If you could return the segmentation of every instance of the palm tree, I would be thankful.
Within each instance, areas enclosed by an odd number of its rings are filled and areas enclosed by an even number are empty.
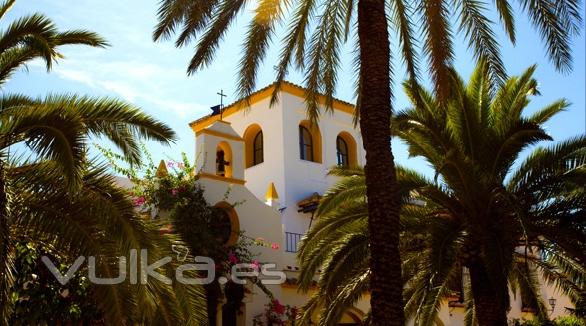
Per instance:
[[[290,14],[290,22],[285,35],[278,65],[276,88],[271,103],[277,101],[279,89],[291,65],[305,72],[306,98],[308,114],[315,122],[319,116],[318,93],[324,93],[326,111],[332,109],[333,97],[337,82],[342,46],[349,40],[355,40],[357,105],[356,116],[360,124],[367,161],[365,168],[368,198],[372,277],[371,285],[372,293],[373,321],[387,325],[403,325],[401,297],[396,295],[402,288],[399,254],[399,198],[388,127],[392,110],[390,31],[398,40],[398,57],[405,65],[413,89],[418,85],[420,60],[414,22],[420,20],[423,33],[422,51],[428,62],[435,89],[441,100],[448,98],[450,86],[449,68],[453,60],[454,28],[463,33],[476,58],[487,61],[492,81],[503,82],[506,77],[492,23],[488,17],[489,5],[479,0],[446,1],[434,0],[408,2],[400,0],[316,1],[309,0],[297,1],[259,0],[253,12],[253,17],[248,26],[238,78],[239,94],[248,96],[255,89],[255,76],[278,27]],[[177,33],[176,46],[182,47],[197,39],[195,53],[187,67],[190,75],[211,63],[222,39],[228,30],[230,25],[247,6],[248,1],[174,0],[160,0],[159,21],[154,33],[154,40],[166,39]],[[549,56],[558,70],[567,71],[571,65],[570,41],[579,31],[582,22],[579,0],[519,0],[518,4],[544,39]],[[515,43],[514,13],[509,1],[494,1],[502,24],[510,40]],[[448,21],[451,14],[460,18],[454,26]]]
[[[533,78],[534,66],[526,70],[521,76],[508,79],[495,93],[491,93],[487,64],[480,62],[467,85],[456,72],[452,73],[452,96],[443,109],[438,108],[442,104],[427,91],[406,85],[406,91],[416,106],[414,94],[419,94],[422,105],[398,113],[394,123],[396,135],[407,143],[411,155],[422,157],[432,165],[445,186],[441,199],[435,201],[458,230],[463,230],[445,238],[442,263],[452,262],[464,266],[469,271],[471,288],[478,321],[483,325],[505,324],[508,305],[507,280],[516,274],[515,250],[522,245],[526,251],[526,261],[540,261],[531,255],[538,251],[562,257],[583,271],[585,233],[583,216],[586,209],[586,195],[580,185],[586,171],[586,137],[582,136],[562,143],[550,150],[538,149],[516,169],[512,168],[523,150],[536,143],[551,139],[542,125],[569,105],[565,100],[559,100],[528,116],[522,115],[530,101],[529,96],[536,93],[537,82]]]
[[[72,95],[53,95],[42,98],[32,98],[22,94],[3,94],[0,98],[0,324],[7,325],[10,314],[9,294],[12,285],[14,236],[59,250],[65,257],[98,256],[98,274],[107,277],[117,274],[117,257],[128,254],[130,249],[148,248],[151,259],[171,254],[171,244],[177,239],[160,237],[156,227],[137,218],[132,203],[121,189],[113,185],[113,179],[89,157],[88,143],[92,137],[101,137],[111,141],[132,165],[141,161],[140,140],[153,140],[163,143],[171,142],[176,135],[166,125],[141,112],[139,108],[119,100]],[[172,287],[150,280],[146,286],[131,286],[126,283],[116,286],[96,286],[94,291],[109,323],[116,324],[156,322],[161,320],[167,324],[196,324],[205,319],[204,309],[197,309],[206,304],[200,287],[185,287],[177,283]],[[35,14],[17,19],[0,32],[0,88],[12,74],[31,60],[38,58],[44,61],[49,71],[56,60],[62,57],[58,50],[62,45],[77,44],[104,47],[107,43],[95,33],[79,30],[60,32],[46,16]],[[27,158],[10,156],[12,149],[16,146],[30,150]],[[15,1],[11,0],[0,4],[1,20]]]
[[[73,195],[64,185],[64,178],[58,165],[54,160],[8,167],[6,173],[11,187],[10,212],[10,231],[11,239],[32,243],[58,252],[61,257],[71,257],[70,263],[78,256],[96,256],[96,276],[114,278],[119,275],[119,256],[127,256],[131,249],[147,249],[150,263],[164,257],[173,257],[172,246],[181,243],[175,236],[160,236],[161,225],[146,220],[139,216],[132,201],[124,190],[115,185],[112,177],[105,166],[96,166],[91,163],[83,170],[81,184]],[[101,311],[106,323],[119,325],[141,323],[148,325],[197,325],[206,324],[205,295],[201,287],[174,282],[171,286],[150,278],[147,284],[134,284],[127,280],[117,285],[103,285],[91,284],[91,292]],[[176,263],[164,265],[163,275],[172,276],[177,267]],[[44,314],[52,314],[43,310]]]
[[[325,193],[316,212],[316,223],[303,238],[298,253],[298,259],[301,270],[299,281],[300,290],[307,291],[313,286],[315,275],[319,275],[316,292],[302,309],[301,320],[307,324],[318,310],[320,318],[319,325],[332,325],[338,322],[346,310],[354,305],[361,298],[370,293],[370,280],[372,275],[369,263],[370,251],[369,244],[368,215],[365,176],[363,168],[345,168],[335,167],[330,170],[330,175],[339,177],[339,181]],[[401,218],[402,232],[401,240],[402,256],[409,252],[420,250],[422,247],[409,242],[425,231],[424,225],[419,223],[419,217],[423,216],[426,208],[413,201],[412,195],[414,191],[427,184],[426,180],[414,171],[397,166],[397,177],[402,201]],[[370,325],[370,312],[362,323]]]
[[[480,325],[496,325],[505,323],[508,306],[508,284],[515,293],[520,292],[523,302],[532,304],[543,318],[548,316],[540,296],[538,277],[556,285],[575,302],[579,301],[586,289],[584,260],[586,256],[586,193],[582,186],[586,173],[586,137],[582,136],[562,142],[548,148],[537,148],[524,161],[519,162],[520,153],[527,145],[550,139],[540,126],[568,105],[562,99],[525,118],[522,114],[537,83],[531,78],[533,67],[521,76],[508,79],[495,95],[490,95],[485,65],[481,64],[467,86],[454,74],[455,83],[454,96],[444,112],[435,107],[438,102],[426,90],[419,90],[425,105],[399,113],[395,121],[396,134],[406,141],[412,155],[424,157],[436,170],[436,180],[429,180],[414,172],[398,168],[399,183],[405,203],[401,211],[402,225],[401,252],[405,285],[406,315],[414,318],[422,325],[432,324],[441,305],[458,291],[466,298],[469,325],[476,319]],[[322,309],[324,325],[366,293],[371,272],[366,263],[369,250],[365,233],[366,228],[365,179],[363,171],[334,169],[332,174],[343,177],[325,196],[317,212],[318,222],[305,238],[299,252],[302,289],[307,289],[317,271],[321,269],[318,292],[306,307],[305,317],[309,317],[314,309]]]

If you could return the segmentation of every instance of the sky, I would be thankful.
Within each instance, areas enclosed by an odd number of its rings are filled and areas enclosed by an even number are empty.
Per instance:
[[[19,17],[36,12],[43,13],[52,19],[60,30],[85,29],[98,33],[111,44],[106,50],[82,46],[69,46],[61,49],[65,57],[48,73],[40,61],[35,61],[13,76],[2,91],[6,93],[18,92],[34,96],[68,93],[115,97],[133,103],[175,130],[179,140],[170,146],[147,144],[155,159],[179,159],[182,151],[193,159],[195,151],[194,135],[187,123],[210,113],[209,107],[219,104],[219,97],[216,93],[221,90],[228,95],[224,103],[236,101],[236,76],[242,41],[251,8],[232,25],[211,65],[191,76],[187,76],[186,68],[193,53],[194,44],[178,49],[171,40],[154,43],[151,35],[157,20],[158,0],[19,0],[0,23],[0,30]],[[557,72],[546,56],[543,42],[523,15],[519,14],[516,21],[517,43],[514,47],[504,35],[500,26],[496,28],[508,74],[519,74],[532,64],[538,64],[536,76],[542,96],[533,98],[528,112],[532,112],[560,98],[566,98],[572,105],[545,126],[555,140],[562,140],[586,132],[586,58],[584,25],[579,37],[573,40],[573,72],[566,74]],[[336,96],[342,100],[354,102],[352,59],[351,49],[346,47],[341,57],[341,68]],[[284,33],[281,27],[275,36],[270,50],[258,74],[257,85],[260,89],[274,80],[274,70]],[[455,43],[455,67],[466,80],[474,66],[473,56],[463,41]],[[430,169],[421,160],[408,158],[406,147],[398,142],[392,150],[398,162],[428,173]],[[394,85],[394,108],[401,109],[410,106],[398,85]],[[293,71],[287,79],[298,84],[303,84],[303,75]],[[401,77],[404,67],[396,64],[396,77]]]

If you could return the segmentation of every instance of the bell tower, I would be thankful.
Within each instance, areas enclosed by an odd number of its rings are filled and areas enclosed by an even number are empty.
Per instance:
[[[229,122],[219,120],[214,122],[210,125],[196,132],[196,172],[202,178],[207,178],[224,181],[231,183],[244,184],[244,139],[239,136],[230,125]]]

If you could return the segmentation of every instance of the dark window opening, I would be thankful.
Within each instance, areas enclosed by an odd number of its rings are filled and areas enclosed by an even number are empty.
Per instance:
[[[302,126],[299,126],[299,133],[300,155],[301,160],[314,161],[313,154],[313,141],[312,136],[308,129]]]
[[[229,162],[225,160],[225,152],[222,150],[218,150],[216,156],[216,174],[224,177],[226,174],[226,168],[229,164]]]
[[[261,164],[264,160],[263,138],[263,134],[261,130],[260,132],[258,132],[254,139],[253,144],[253,165]]]
[[[348,146],[346,142],[342,137],[338,136],[336,141],[337,153],[337,162],[338,166],[347,167],[349,166],[349,159]]]

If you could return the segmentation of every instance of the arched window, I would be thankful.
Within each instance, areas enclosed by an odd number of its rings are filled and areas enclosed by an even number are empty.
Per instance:
[[[263,135],[262,131],[259,131],[256,135],[253,142],[253,165],[261,164],[264,160],[263,145]]]
[[[245,164],[246,168],[249,168],[264,162],[264,135],[260,125],[254,123],[247,127],[245,131],[243,136],[245,143]]]
[[[358,166],[358,157],[357,146],[356,142],[351,134],[345,131],[341,131],[338,135],[336,139],[336,160],[338,166],[347,167],[354,167]]]
[[[317,123],[312,123],[308,120],[302,120],[299,124],[299,137],[300,159],[307,161],[311,161],[317,163],[322,163],[322,144],[321,135],[319,127]]]
[[[348,145],[345,140],[341,137],[337,136],[336,142],[337,154],[337,162],[338,166],[347,167],[349,166],[349,154]]]
[[[218,203],[214,206],[218,213],[215,218],[211,220],[209,226],[212,231],[213,229],[218,241],[228,246],[234,245],[238,240],[240,231],[239,218],[233,206],[223,201]]]
[[[299,133],[300,155],[301,160],[314,161],[313,154],[313,141],[312,136],[308,129],[300,124],[299,129]]]

